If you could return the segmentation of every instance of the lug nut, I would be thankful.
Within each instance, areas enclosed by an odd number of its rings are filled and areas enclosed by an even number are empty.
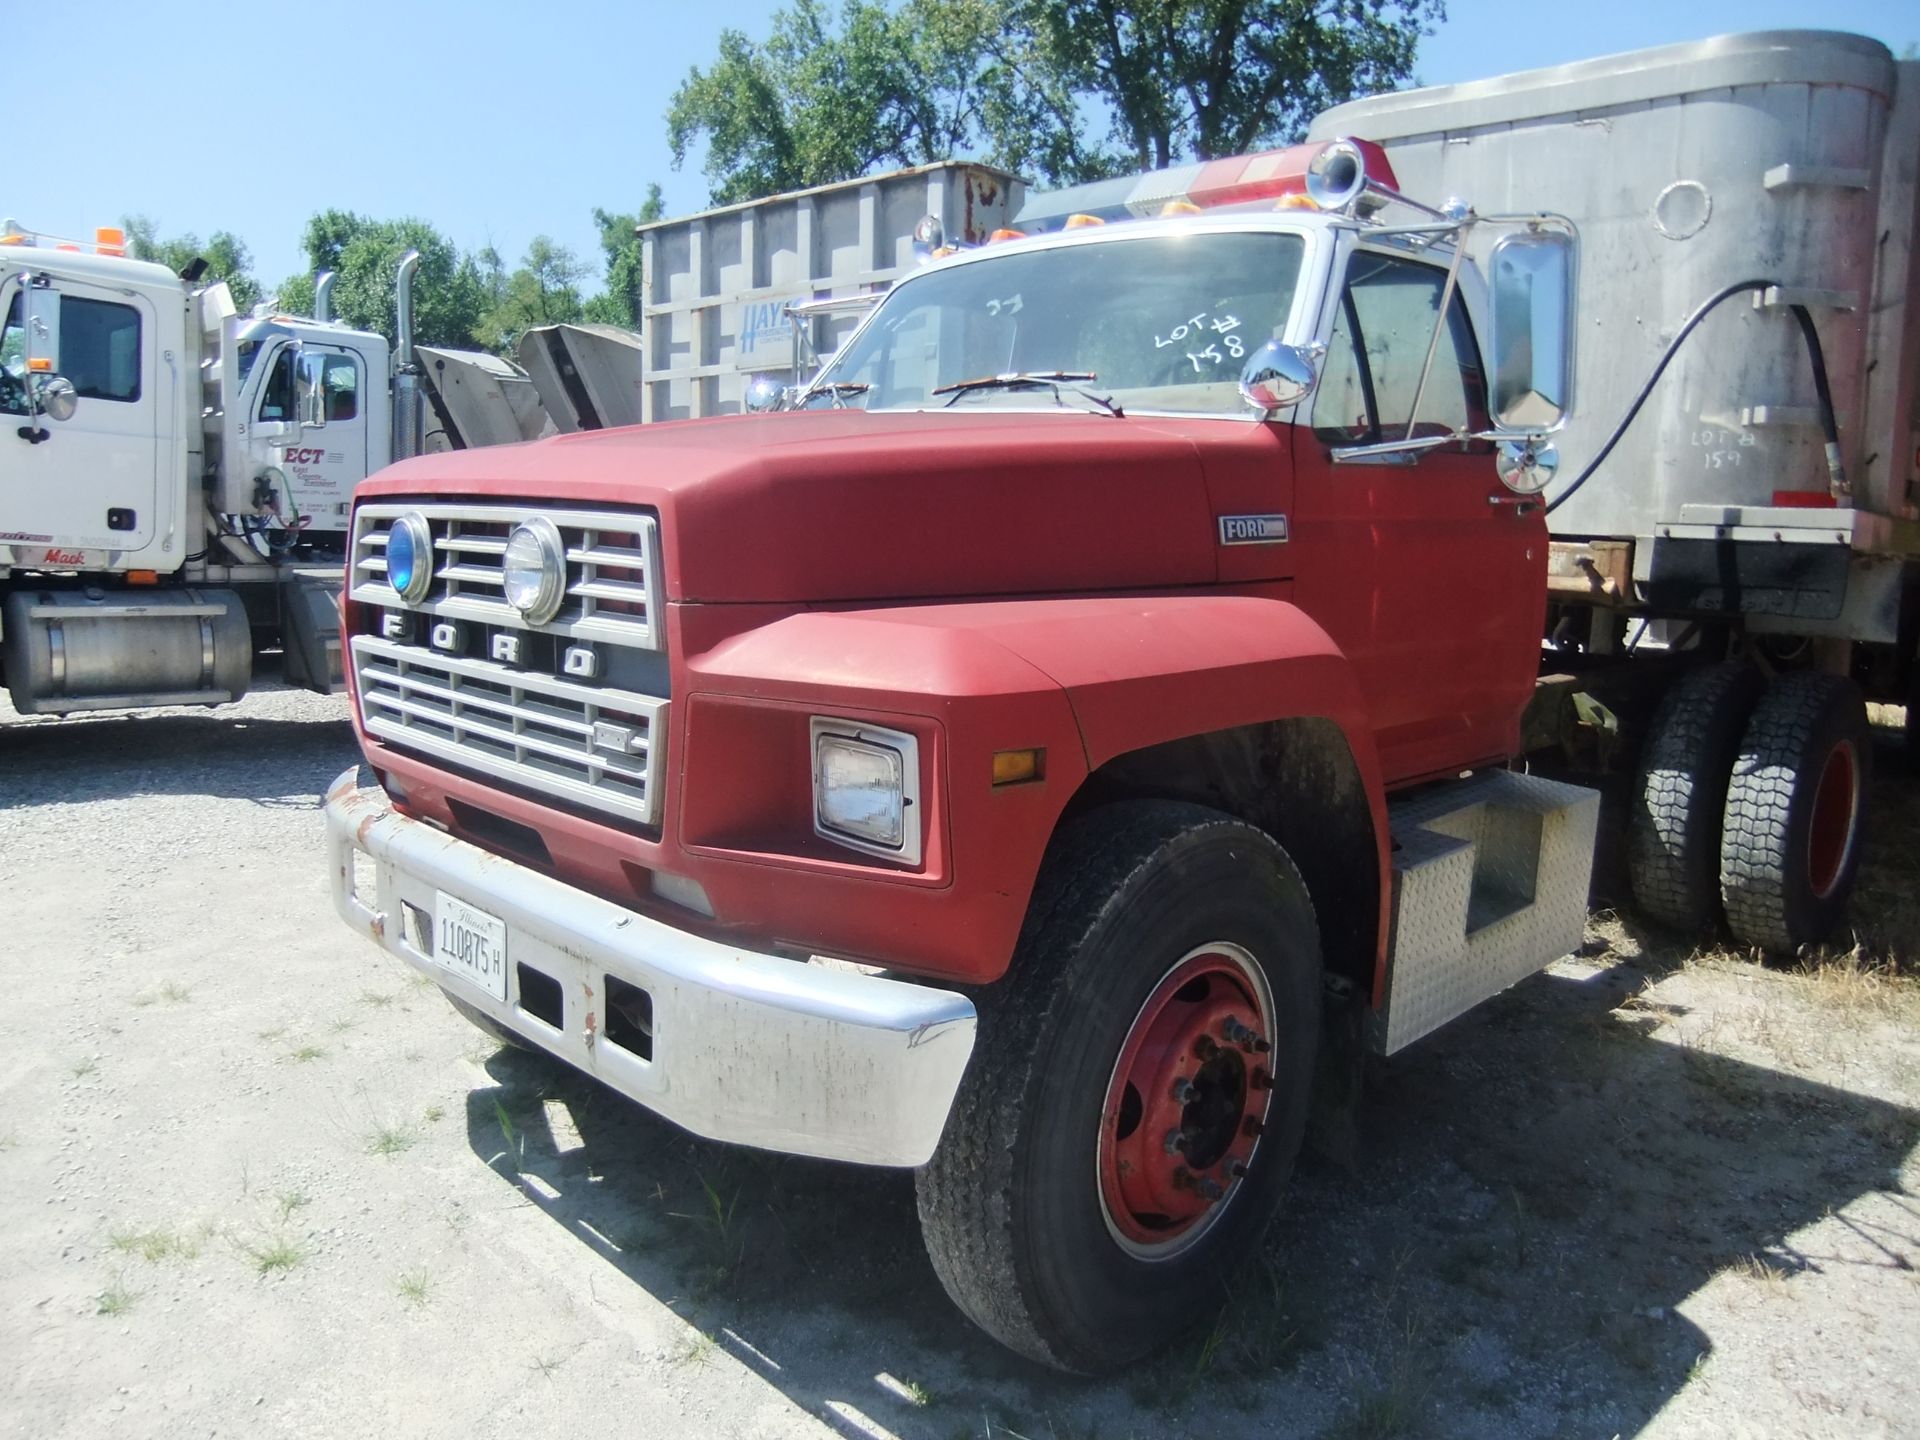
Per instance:
[[[1248,1173],[1247,1167],[1244,1164],[1236,1163],[1230,1167],[1230,1174],[1236,1179],[1242,1179],[1246,1177]]]
[[[1200,1195],[1209,1202],[1216,1202],[1222,1198],[1225,1192],[1222,1186],[1216,1181],[1210,1177],[1202,1177],[1197,1183],[1196,1187]]]
[[[1267,1091],[1274,1088],[1272,1079],[1263,1068],[1255,1067],[1251,1073],[1248,1084],[1253,1091]]]
[[[1195,1183],[1191,1172],[1184,1167],[1179,1167],[1174,1170],[1172,1177],[1172,1184],[1176,1189],[1193,1188]]]
[[[1170,1156],[1181,1152],[1185,1143],[1185,1139],[1183,1131],[1177,1127],[1169,1130],[1166,1134],[1164,1143],[1166,1153]]]
[[[1212,1058],[1218,1051],[1219,1047],[1211,1036],[1202,1034],[1196,1041],[1193,1047],[1193,1054],[1203,1062]]]
[[[1171,1088],[1171,1098],[1177,1103],[1184,1105],[1192,1103],[1198,1096],[1197,1089],[1190,1080],[1183,1077],[1175,1080]]]
[[[1262,1038],[1256,1038],[1252,1043],[1252,1049],[1254,1053],[1261,1054],[1270,1052],[1272,1048],[1271,1043]]]
[[[1245,1048],[1251,1046],[1258,1038],[1257,1033],[1247,1026],[1235,1016],[1227,1016],[1221,1027],[1224,1038],[1231,1044]]]
[[[1257,1138],[1262,1135],[1264,1128],[1262,1121],[1255,1116],[1247,1116],[1243,1122],[1241,1129],[1243,1134],[1250,1138]]]

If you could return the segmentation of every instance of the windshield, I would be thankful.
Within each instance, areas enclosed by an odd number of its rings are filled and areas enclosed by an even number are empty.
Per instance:
[[[1300,234],[1193,230],[1006,254],[916,276],[891,292],[874,318],[821,375],[821,383],[842,388],[810,398],[809,406],[842,403],[871,409],[986,406],[1023,408],[1060,403],[1085,408],[1085,402],[1047,387],[985,387],[943,395],[936,389],[987,376],[1091,371],[1096,379],[1084,383],[1127,410],[1250,415],[1237,386],[1245,357],[1285,327],[1305,251]]]

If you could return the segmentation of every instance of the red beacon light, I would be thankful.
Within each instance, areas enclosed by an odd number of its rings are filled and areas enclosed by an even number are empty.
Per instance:
[[[1184,197],[1204,210],[1275,201],[1291,202],[1287,207],[1346,212],[1371,196],[1377,203],[1360,209],[1373,209],[1398,196],[1397,180],[1384,150],[1372,141],[1341,139],[1203,162]],[[1310,207],[1300,204],[1301,199],[1312,202]]]

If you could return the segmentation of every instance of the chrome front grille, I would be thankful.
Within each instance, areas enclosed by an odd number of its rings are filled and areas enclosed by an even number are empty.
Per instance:
[[[434,586],[416,610],[436,616],[510,628],[533,629],[502,594],[501,566],[508,535],[516,524],[541,514],[560,528],[568,559],[566,598],[559,613],[539,630],[579,639],[652,649],[663,647],[658,610],[661,591],[657,524],[653,516],[637,512],[546,509],[523,505],[383,502],[362,505],[356,509],[351,560],[352,599],[372,605],[398,607],[404,602],[386,581],[385,547],[392,521],[409,512],[425,517],[433,537]]]
[[[658,531],[652,515],[494,505],[403,503],[366,504],[355,511],[352,600],[377,610],[349,641],[361,717],[368,734],[387,744],[589,809],[648,826],[659,824],[668,699],[626,687],[666,688],[663,660],[624,652],[661,650]],[[512,526],[538,513],[560,528],[568,555],[567,599],[553,621],[533,626],[503,598],[499,564]],[[409,607],[385,581],[384,544],[394,519],[409,512],[425,516],[433,537],[433,587],[421,603]],[[583,655],[591,664],[577,673],[572,662]],[[533,663],[502,663],[524,653]]]

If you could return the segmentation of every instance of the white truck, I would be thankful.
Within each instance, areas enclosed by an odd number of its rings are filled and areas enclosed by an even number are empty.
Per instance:
[[[237,314],[226,286],[128,257],[116,231],[101,230],[92,246],[56,241],[11,227],[0,241],[0,410],[7,420],[0,438],[0,665],[15,709],[24,715],[233,701],[249,689],[256,647],[282,647],[288,680],[323,692],[340,688],[336,566],[327,554],[344,530],[354,486],[368,475],[420,448],[419,384],[410,356],[412,255],[399,265],[400,345],[327,319],[328,277],[321,277],[315,317]]]

